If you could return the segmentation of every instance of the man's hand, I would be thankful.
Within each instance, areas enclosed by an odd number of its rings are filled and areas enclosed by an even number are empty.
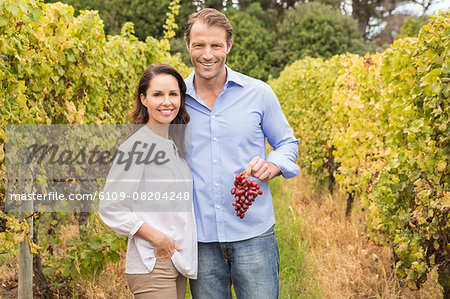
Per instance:
[[[263,182],[266,182],[278,175],[282,173],[281,172],[278,167],[274,164],[270,162],[266,162],[266,161],[258,156],[255,156],[248,165],[246,169],[245,173],[247,177],[252,176],[258,179]]]

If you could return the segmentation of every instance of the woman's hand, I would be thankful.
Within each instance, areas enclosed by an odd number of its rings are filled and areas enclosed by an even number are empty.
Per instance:
[[[153,242],[155,249],[155,257],[158,258],[169,258],[174,254],[174,250],[181,250],[175,242],[169,238],[163,233],[158,231],[158,232],[155,237]]]
[[[160,231],[145,223],[138,230],[135,235],[140,237],[150,242],[154,245],[155,251],[155,258],[170,258],[173,254],[175,250],[181,250],[176,243]]]

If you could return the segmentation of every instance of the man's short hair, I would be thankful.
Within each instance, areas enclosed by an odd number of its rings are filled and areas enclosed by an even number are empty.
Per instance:
[[[222,13],[215,9],[211,8],[206,8],[194,13],[189,16],[185,29],[184,38],[189,44],[190,40],[190,35],[191,29],[193,25],[196,21],[200,21],[210,26],[217,26],[221,27],[225,29],[226,33],[227,44],[232,40],[233,36],[233,29],[227,17]]]

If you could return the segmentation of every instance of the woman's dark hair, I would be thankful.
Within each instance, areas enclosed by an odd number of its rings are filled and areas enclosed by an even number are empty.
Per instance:
[[[139,82],[136,94],[136,102],[134,110],[130,113],[128,117],[131,121],[132,124],[138,125],[136,130],[143,125],[147,124],[149,120],[149,115],[147,107],[142,104],[140,97],[142,93],[145,97],[151,80],[158,75],[163,74],[171,75],[176,78],[180,90],[181,102],[177,116],[171,121],[171,124],[179,124],[184,126],[169,126],[169,135],[177,146],[180,156],[185,156],[185,150],[184,145],[186,124],[189,124],[190,117],[186,110],[185,105],[186,86],[183,78],[176,69],[169,65],[165,64],[155,64],[149,66],[143,73]]]

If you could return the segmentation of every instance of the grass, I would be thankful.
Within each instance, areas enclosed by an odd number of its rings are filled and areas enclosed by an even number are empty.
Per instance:
[[[355,201],[351,217],[345,218],[346,198],[337,192],[331,195],[326,192],[313,191],[311,182],[304,176],[300,176],[283,182],[282,189],[288,191],[291,199],[283,196],[283,201],[296,211],[292,213],[301,220],[297,229],[300,233],[299,238],[304,242],[298,247],[303,253],[307,267],[307,277],[305,281],[306,289],[311,293],[305,298],[345,298],[360,299],[364,298],[413,299],[438,299],[443,297],[441,288],[438,284],[435,272],[430,273],[428,280],[420,291],[410,291],[400,279],[396,277],[392,269],[393,259],[391,250],[384,246],[376,245],[368,239],[365,223],[365,214],[358,200]],[[280,210],[284,210],[285,203],[280,203],[275,206]],[[278,217],[278,224],[284,217]],[[279,243],[286,242],[279,239]],[[319,292],[315,292],[318,288]]]
[[[279,177],[270,182],[274,205],[276,220],[275,228],[280,254],[280,298],[319,298],[319,290],[312,281],[311,276],[311,266],[314,262],[307,255],[308,242],[306,239],[302,230],[305,220],[298,215],[292,198],[292,194],[283,187],[283,180]]]

